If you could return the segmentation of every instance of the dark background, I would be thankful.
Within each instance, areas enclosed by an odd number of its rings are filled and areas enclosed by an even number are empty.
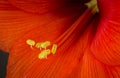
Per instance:
[[[5,78],[6,72],[6,67],[8,59],[9,54],[4,52],[0,50],[0,78]]]

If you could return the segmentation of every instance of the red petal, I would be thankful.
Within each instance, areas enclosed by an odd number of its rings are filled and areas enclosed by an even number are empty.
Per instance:
[[[29,30],[34,28],[35,27],[45,24],[46,24],[51,21],[53,20],[50,15],[40,15],[42,16],[34,15],[26,14],[26,13],[16,10],[9,10],[7,11],[0,11],[0,48],[5,51],[10,51],[10,49],[13,44],[16,40],[17,39],[21,37],[22,35],[23,37],[23,34]]]
[[[91,46],[92,51],[96,58],[97,58],[102,62],[109,65],[120,65],[120,40],[119,42],[120,38],[120,11],[119,13],[120,9],[120,0],[110,0],[112,1],[106,0],[98,0],[98,2],[100,10],[101,19],[100,20],[98,29],[95,37],[93,41],[92,48]]]
[[[79,70],[80,68],[78,78],[107,78],[107,74],[106,73],[103,65],[101,64],[103,63],[101,63],[94,58],[90,53],[90,52],[89,48],[88,50],[86,50],[82,60],[82,63],[79,64],[79,68],[80,66]]]
[[[16,10],[17,8],[11,5],[8,1],[2,0],[0,0],[0,11],[3,10]]]
[[[98,17],[97,16],[99,15],[95,16],[96,17],[91,23],[89,26],[89,27],[83,35],[86,35],[88,40],[83,39],[80,41],[84,40],[83,43],[85,40],[86,43],[84,44],[86,44],[82,51],[84,52],[83,56],[79,63],[76,67],[71,74],[69,78],[108,78],[108,76],[106,72],[103,64],[97,60],[95,59],[97,58],[93,58],[95,57],[91,54],[90,45],[92,40],[96,29],[98,27],[96,27],[98,23]]]
[[[106,72],[108,73],[109,77],[110,78],[120,78],[120,66],[106,66]]]
[[[75,2],[76,4],[75,5],[79,3],[79,4],[81,3],[77,0],[73,1],[75,0],[7,0],[15,6],[25,11],[35,13],[43,13],[55,10],[55,9],[64,8],[66,6],[70,5],[70,6],[74,4]]]
[[[67,6],[75,5],[79,4],[79,5],[83,4],[83,6],[85,2],[89,2],[91,0],[7,0],[15,6],[25,11],[35,13],[43,13],[52,11],[56,9],[60,10],[59,9],[59,8],[63,8]]]
[[[73,23],[75,19],[73,16],[71,16],[54,21],[51,23],[43,27],[38,27],[35,29],[31,31],[19,40],[14,46],[10,55],[7,72],[7,78],[19,78],[23,77],[30,78],[41,78],[43,77],[48,78],[52,77],[61,78],[68,77],[71,73],[72,71],[79,62],[79,60],[83,54],[83,52],[81,48],[84,48],[84,45],[86,45],[86,40],[88,40],[88,36],[87,35],[83,35],[83,39],[81,36],[81,38],[77,44],[75,44],[80,36],[80,32],[82,34],[84,26],[85,26],[89,23],[88,22],[93,15],[93,14],[90,13],[90,10],[88,10],[76,21],[78,22]],[[38,59],[39,50],[29,48],[31,47],[27,45],[26,45],[25,41],[30,38],[36,41],[41,41],[48,40],[53,42],[54,43],[59,36],[63,34],[72,23],[74,24],[71,26],[76,28],[71,32],[71,29],[70,29],[66,36],[70,34],[69,33],[70,31],[71,35],[64,40],[61,46],[58,46],[57,54],[48,56],[48,59],[42,60]],[[61,38],[60,42],[62,40]],[[88,17],[87,19],[85,18]],[[76,35],[77,33],[77,37]],[[59,42],[58,43],[59,45]]]
[[[0,14],[0,49],[1,49],[8,52],[10,51],[11,47],[17,39],[18,39],[25,34],[30,30],[38,26],[43,26],[41,25],[47,24],[54,20],[56,20],[62,18],[66,16],[73,15],[77,14],[78,16],[79,10],[82,12],[84,11],[85,7],[86,6],[80,6],[82,5],[76,6],[78,5],[74,6],[71,6],[63,8],[63,10],[61,7],[60,11],[56,11],[53,13],[48,13],[40,15],[31,14],[25,13],[21,11],[16,8],[15,8],[6,2],[1,2],[2,5],[0,7],[0,11],[1,9]]]

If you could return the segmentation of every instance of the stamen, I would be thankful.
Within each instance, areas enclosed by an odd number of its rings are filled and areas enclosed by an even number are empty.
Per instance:
[[[34,47],[39,48],[40,48],[42,43],[43,42],[39,42],[35,44],[37,45]]]
[[[47,49],[48,47],[51,46],[51,42],[50,41],[45,41],[45,42],[37,42],[37,43],[35,43],[35,41],[30,39],[26,40],[26,42],[27,44],[30,45],[31,48],[35,45],[36,48],[40,48],[40,50],[41,52],[39,53],[38,57],[39,59],[45,59],[46,58],[47,59],[47,56],[52,53],[52,54],[55,54],[57,49],[57,45],[55,44],[52,45],[52,49],[51,50],[50,49]],[[35,44],[36,44],[36,45]]]
[[[30,39],[29,38],[26,42],[27,44],[31,46],[31,47],[35,45],[35,41]]]
[[[53,53],[51,54],[55,54],[57,49],[57,45],[55,44],[53,44],[51,52]]]
[[[51,45],[50,41],[46,41],[42,43],[41,42],[41,47],[47,49],[45,48]]]
[[[39,59],[43,59],[46,58],[47,60],[47,56],[50,54],[50,50],[48,48],[47,50],[43,50],[38,56]]]

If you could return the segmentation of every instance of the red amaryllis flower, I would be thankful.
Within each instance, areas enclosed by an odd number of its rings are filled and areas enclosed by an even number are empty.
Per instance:
[[[61,0],[57,1],[51,0],[52,1],[48,0],[44,1],[40,0],[40,1],[38,0],[34,1],[30,0],[26,1],[22,0],[24,1],[10,0],[9,2],[5,0],[1,0],[0,3],[0,35],[0,46],[1,50],[8,52],[10,52],[10,50],[15,41],[25,34],[30,30],[31,30],[36,27],[39,26],[47,25],[50,22],[64,17],[72,14],[71,18],[74,17],[75,17],[84,11],[85,7],[78,4],[75,6],[71,5],[72,0],[68,3],[65,1]],[[63,2],[68,4],[60,5],[63,4]],[[64,13],[61,13],[61,11],[64,11]],[[63,6],[68,6],[64,8]],[[79,9],[80,13],[78,12]],[[57,7],[52,7],[55,6]],[[81,6],[80,8],[78,7]],[[82,8],[83,10],[80,9]],[[38,8],[39,6],[39,10]]]
[[[7,70],[7,74],[6,78],[120,78],[120,56],[120,52],[119,48],[120,44],[119,40],[120,38],[120,14],[119,12],[120,8],[119,4],[120,4],[119,0],[114,1],[102,0],[98,0],[99,13],[95,13],[97,9],[95,4],[91,2],[88,4],[88,8],[86,8],[83,2],[79,0],[74,0],[76,1],[70,0],[44,0],[46,1],[40,0],[26,0],[28,1],[8,0],[12,5],[18,8],[13,8],[10,4],[6,6],[6,1],[1,1],[3,2],[1,8],[3,8],[1,11],[2,15],[0,15],[2,17],[0,22],[1,26],[1,42],[0,44],[4,44],[0,47],[4,50],[10,50],[10,54],[9,59]],[[3,33],[7,34],[6,37]],[[9,10],[5,9],[9,7]],[[17,9],[20,8],[21,10]],[[4,31],[7,30],[7,32]]]

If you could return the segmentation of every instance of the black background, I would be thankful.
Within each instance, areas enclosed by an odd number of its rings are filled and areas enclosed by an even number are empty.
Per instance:
[[[6,69],[8,58],[9,54],[4,52],[0,50],[0,78],[5,78],[6,73]]]

